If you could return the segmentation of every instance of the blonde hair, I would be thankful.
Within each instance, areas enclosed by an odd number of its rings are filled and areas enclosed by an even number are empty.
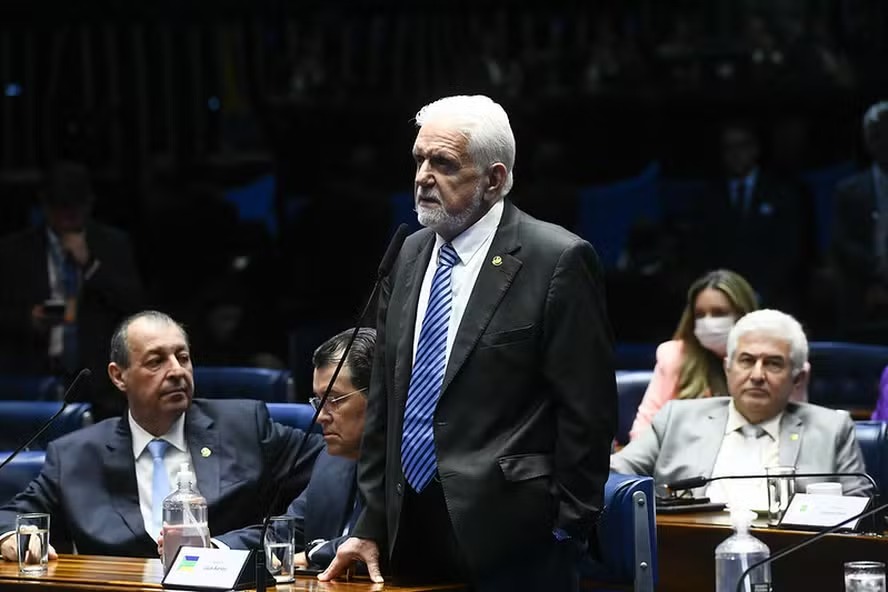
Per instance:
[[[689,399],[702,397],[707,391],[711,394],[728,392],[722,359],[701,344],[694,333],[695,321],[694,309],[697,297],[704,289],[714,289],[723,293],[728,299],[737,319],[758,308],[756,294],[748,282],[736,272],[724,269],[707,272],[689,287],[686,305],[673,338],[683,341],[683,361],[680,373],[676,397],[680,399]]]

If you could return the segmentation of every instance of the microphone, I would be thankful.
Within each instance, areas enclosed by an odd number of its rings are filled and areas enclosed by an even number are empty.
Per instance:
[[[11,453],[0,465],[0,470],[8,464],[19,454],[25,449],[29,447],[39,436],[45,432],[56,419],[74,399],[74,394],[78,389],[80,383],[85,381],[91,376],[91,372],[88,368],[84,368],[79,372],[66,391],[63,397],[62,405],[58,411],[51,417],[26,441]]]
[[[297,462],[301,455],[313,426],[317,423],[319,415],[325,404],[351,349],[361,327],[360,323],[366,316],[371,305],[375,300],[382,281],[388,276],[409,232],[407,224],[401,223],[397,229],[388,246],[378,268],[377,277],[348,342],[327,385],[311,420],[305,430],[296,451],[294,458]],[[270,501],[265,512],[259,539],[259,548],[256,552],[256,592],[266,592],[266,573],[265,538],[269,527],[272,509],[277,505],[280,496],[283,479],[274,484]]]
[[[859,477],[868,481],[872,488],[872,493],[868,496],[871,500],[870,504],[874,506],[878,503],[879,487],[872,476],[863,472],[848,472],[844,473],[826,472],[813,472],[809,473],[799,473],[780,475],[769,475],[765,474],[755,475],[723,475],[712,477],[706,477],[700,476],[678,480],[666,485],[667,489],[671,492],[683,490],[696,489],[714,481],[740,479],[767,479],[782,478],[786,479],[809,478],[826,478]]]
[[[781,475],[771,475],[763,474],[753,475],[749,474],[745,475],[723,475],[712,477],[706,477],[700,476],[677,480],[666,485],[667,489],[671,492],[692,489],[696,489],[714,481],[740,479],[791,478],[795,479],[802,478],[826,478],[859,477],[867,480],[872,487],[874,493],[871,497],[878,495],[879,488],[876,482],[869,474],[861,472],[848,472],[844,473],[824,472],[818,473],[797,473]]]
[[[775,561],[807,546],[819,540],[827,535],[837,531],[846,524],[855,520],[869,517],[888,509],[888,504],[882,505],[860,513],[844,520],[825,530],[818,533],[802,542],[783,549],[768,558],[759,561],[751,565],[740,574],[736,588],[736,592],[743,592],[742,586],[744,579],[754,570],[761,566]]]

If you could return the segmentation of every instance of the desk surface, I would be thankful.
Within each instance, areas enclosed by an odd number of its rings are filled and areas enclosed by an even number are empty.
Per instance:
[[[729,516],[726,512],[656,515],[659,577],[658,592],[712,590],[715,585],[715,548],[732,533]],[[777,561],[771,567],[774,590],[843,590],[843,562],[857,560],[884,560],[888,555],[888,537],[853,534],[831,534],[810,546]],[[812,532],[769,528],[759,521],[751,533],[768,545],[772,554],[781,549],[801,542],[816,534]]]
[[[50,590],[55,592],[93,590],[112,592],[134,592],[163,590],[160,584],[163,575],[161,563],[156,559],[70,555],[62,555],[59,560],[50,562],[47,575],[39,577],[19,575],[17,564],[0,560],[0,590],[22,591]],[[417,592],[461,589],[457,586],[440,585],[404,587],[394,586],[388,583],[381,585],[373,584],[366,578],[354,579],[348,582],[321,583],[313,577],[298,577],[296,583],[279,585],[268,589],[280,592],[363,592],[381,590],[399,592]]]

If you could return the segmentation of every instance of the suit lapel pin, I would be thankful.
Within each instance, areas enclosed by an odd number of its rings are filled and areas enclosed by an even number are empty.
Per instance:
[[[790,437],[791,440],[793,441],[797,441],[799,438],[799,434],[797,433],[792,433]]]
[[[502,265],[503,261],[501,256],[498,255],[493,257],[492,262],[491,260],[492,265],[497,267]]]
[[[201,456],[205,458],[209,457],[212,453],[212,451],[207,447],[203,447],[200,451]]]

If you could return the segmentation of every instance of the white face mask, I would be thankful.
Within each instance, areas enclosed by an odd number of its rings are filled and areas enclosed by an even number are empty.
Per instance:
[[[717,355],[722,356],[726,355],[726,350],[729,332],[736,322],[734,316],[720,316],[718,317],[706,316],[695,320],[694,334],[703,346]]]

